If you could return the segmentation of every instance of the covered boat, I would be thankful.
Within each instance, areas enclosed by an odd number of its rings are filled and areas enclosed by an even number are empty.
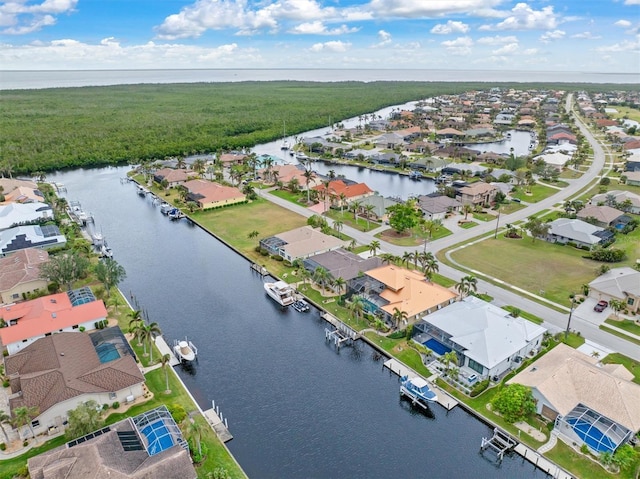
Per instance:
[[[424,406],[426,403],[438,401],[436,393],[431,390],[426,380],[419,377],[410,378],[404,375],[401,379],[400,394],[409,397],[414,402],[423,403]]]

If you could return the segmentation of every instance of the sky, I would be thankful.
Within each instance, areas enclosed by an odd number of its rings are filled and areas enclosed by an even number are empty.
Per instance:
[[[177,68],[289,68],[495,70],[570,71],[638,73],[640,79],[640,0],[530,0],[524,2],[504,0],[114,0],[0,0],[0,70],[158,69]]]

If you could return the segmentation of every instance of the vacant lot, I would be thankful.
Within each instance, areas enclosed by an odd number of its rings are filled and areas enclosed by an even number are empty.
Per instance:
[[[570,305],[568,294],[582,290],[580,286],[596,278],[596,269],[600,263],[582,257],[586,252],[569,247],[552,244],[539,240],[532,242],[531,238],[509,239],[499,236],[498,239],[489,239],[454,252],[452,258],[466,267],[477,270],[506,282],[564,305]]]

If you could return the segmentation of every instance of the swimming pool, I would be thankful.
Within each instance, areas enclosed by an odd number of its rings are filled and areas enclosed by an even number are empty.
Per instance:
[[[588,446],[593,450],[599,452],[613,452],[616,448],[617,445],[611,440],[611,438],[605,435],[594,425],[584,420],[576,418],[569,418],[566,422],[572,425],[573,429],[576,433],[583,441]]]
[[[451,351],[452,349],[433,338],[431,338],[426,341],[422,344],[435,353],[441,356]]]
[[[118,359],[121,357],[115,345],[111,343],[102,343],[95,348],[99,358],[100,362],[104,364],[105,363]]]
[[[141,430],[141,433],[147,438],[148,444],[147,450],[150,456],[157,454],[171,447],[175,444],[172,435],[168,428],[164,423],[162,419],[160,419],[148,425]]]

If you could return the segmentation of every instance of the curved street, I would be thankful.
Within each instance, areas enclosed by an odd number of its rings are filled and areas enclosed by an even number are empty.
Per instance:
[[[529,216],[546,209],[552,209],[555,205],[575,196],[589,185],[598,181],[606,165],[607,153],[605,149],[588,128],[572,110],[573,94],[569,93],[566,99],[566,111],[570,111],[578,127],[593,149],[593,160],[588,170],[579,178],[570,181],[570,185],[542,200],[513,213],[499,216],[500,225],[526,220]],[[530,299],[534,294],[514,287],[499,279],[492,280],[505,286],[503,287],[482,279],[491,275],[491,271],[482,272],[472,271],[478,279],[478,291],[491,295],[498,306],[511,305],[544,319],[544,326],[553,332],[566,330],[569,317],[569,308],[550,302],[544,298]],[[581,318],[574,312],[571,318],[571,329],[579,332],[584,337],[604,347],[640,361],[640,348],[631,342],[617,337],[599,329],[597,325]],[[462,229],[449,236],[428,243],[426,248],[434,254],[455,246],[464,247],[479,241],[491,241],[496,228],[495,222],[481,224],[471,229]],[[400,256],[406,251],[421,251],[423,246],[408,247],[396,246],[373,236],[386,226],[366,233],[344,225],[341,231],[361,244],[368,244],[375,240],[381,243],[381,251]],[[306,217],[314,215],[313,211],[273,195],[266,191],[260,191],[259,194],[273,203]],[[455,268],[441,263],[439,273],[456,281],[465,276],[470,272]],[[540,302],[552,303],[556,309],[546,306]],[[326,218],[331,225],[333,220]],[[567,311],[562,313],[558,309]],[[447,254],[448,259],[453,263]]]

